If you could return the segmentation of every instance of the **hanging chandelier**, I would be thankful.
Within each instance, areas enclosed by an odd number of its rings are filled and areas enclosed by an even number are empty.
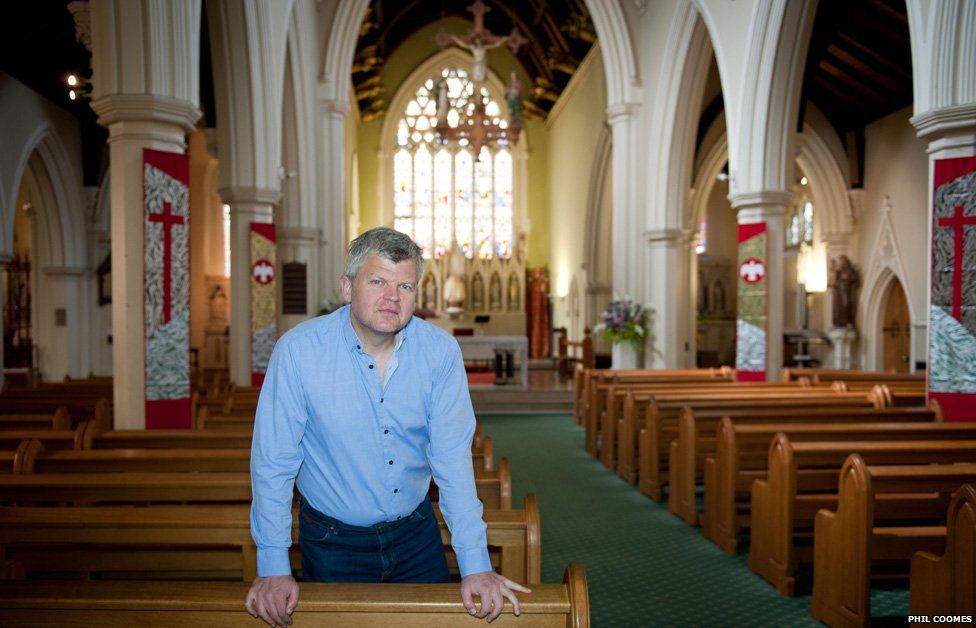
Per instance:
[[[437,44],[442,50],[452,43],[470,52],[473,58],[471,79],[473,86],[471,97],[460,116],[451,116],[449,97],[454,98],[456,94],[450,94],[446,77],[442,76],[437,81],[437,122],[435,128],[438,142],[442,144],[458,143],[470,145],[479,159],[482,147],[517,143],[521,128],[521,84],[513,70],[504,96],[510,109],[508,119],[503,118],[500,111],[489,111],[490,97],[485,86],[487,78],[487,50],[506,44],[514,55],[527,41],[515,27],[508,36],[499,36],[484,27],[484,14],[490,10],[481,0],[477,1],[467,9],[474,15],[474,27],[465,36],[449,35],[442,26],[435,38]]]

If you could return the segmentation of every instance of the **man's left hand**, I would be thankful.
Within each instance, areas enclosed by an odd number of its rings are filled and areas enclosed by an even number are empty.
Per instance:
[[[520,607],[514,591],[531,594],[531,590],[502,576],[493,571],[471,574],[464,577],[461,582],[461,595],[463,604],[470,614],[480,618],[487,617],[489,624],[502,613],[505,597],[513,604],[515,617],[520,615]],[[476,607],[473,598],[474,594],[480,598],[480,612]]]

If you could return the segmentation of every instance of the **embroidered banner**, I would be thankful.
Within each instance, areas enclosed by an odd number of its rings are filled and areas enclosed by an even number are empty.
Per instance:
[[[146,365],[145,408],[146,429],[190,428],[192,412],[190,390],[189,325],[189,156],[145,149],[143,153],[144,195],[144,296]]]
[[[928,396],[940,403],[947,421],[976,421],[976,157],[936,160],[934,168],[934,195],[932,217],[930,332],[928,370]]]
[[[276,233],[274,224],[253,222],[250,225],[250,251],[251,273],[250,283],[251,301],[251,356],[252,386],[262,386],[270,356],[276,340]]]
[[[766,261],[767,240],[766,222],[743,224],[738,225],[738,304],[736,358],[737,380],[742,381],[766,381],[766,336],[767,302]]]

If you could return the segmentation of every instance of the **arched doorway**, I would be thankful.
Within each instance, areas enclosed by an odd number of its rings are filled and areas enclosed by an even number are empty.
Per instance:
[[[897,278],[893,278],[884,299],[881,335],[883,347],[883,359],[882,366],[885,371],[902,372],[910,372],[911,324],[908,304],[903,287]]]

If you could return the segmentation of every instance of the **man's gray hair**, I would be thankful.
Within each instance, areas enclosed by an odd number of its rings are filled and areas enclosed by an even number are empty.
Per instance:
[[[424,263],[420,248],[410,237],[403,233],[387,227],[375,227],[361,234],[351,242],[347,253],[346,270],[345,275],[353,280],[369,254],[376,254],[395,263],[399,263],[408,260],[413,260],[417,268],[417,278],[418,284],[423,273]]]

